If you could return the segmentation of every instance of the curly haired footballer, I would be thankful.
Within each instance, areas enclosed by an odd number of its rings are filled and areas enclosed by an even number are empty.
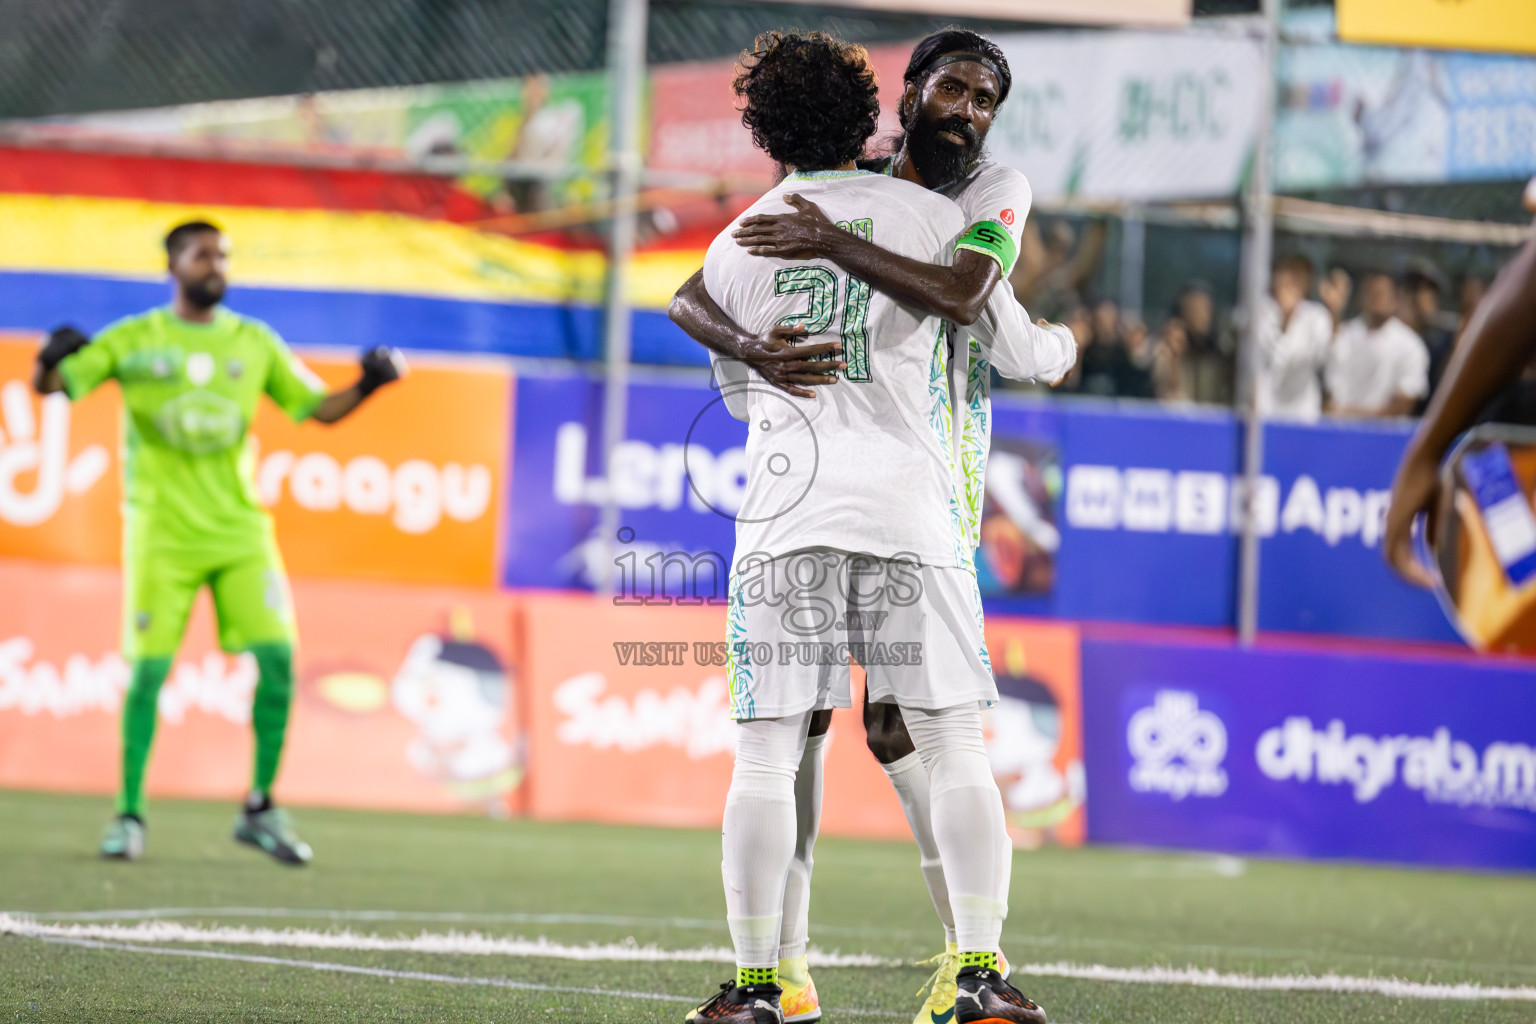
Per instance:
[[[733,91],[745,101],[741,122],[751,130],[755,144],[788,169],[810,171],[838,168],[858,158],[878,125],[877,77],[869,63],[866,48],[815,31],[802,34],[773,31],[759,36],[738,61]]]

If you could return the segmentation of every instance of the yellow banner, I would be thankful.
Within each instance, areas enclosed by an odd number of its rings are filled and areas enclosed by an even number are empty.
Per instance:
[[[390,213],[179,205],[130,199],[0,193],[0,272],[56,272],[161,280],[165,273],[160,239],[168,226],[191,218],[210,218],[225,230],[233,246],[232,276],[238,283],[255,286],[397,293],[483,301],[597,304],[601,299],[607,260],[600,252],[568,250],[479,231],[466,226]],[[703,262],[703,249],[639,252],[634,260],[629,287],[631,302],[644,309],[665,309],[675,291]]]
[[[1337,35],[1345,41],[1447,49],[1467,49],[1536,54],[1536,3],[1531,0],[1337,0]]]

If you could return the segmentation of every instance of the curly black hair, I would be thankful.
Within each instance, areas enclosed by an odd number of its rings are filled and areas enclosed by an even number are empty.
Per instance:
[[[877,78],[864,47],[848,43],[821,32],[789,33],[775,31],[763,34],[739,57],[733,89],[744,101],[742,123],[751,130],[755,144],[782,165],[796,170],[813,171],[838,167],[857,158],[878,126]]]

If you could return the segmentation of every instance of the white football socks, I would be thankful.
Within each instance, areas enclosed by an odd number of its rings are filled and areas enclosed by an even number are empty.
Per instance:
[[[929,774],[916,751],[888,764],[881,764],[895,789],[919,850],[921,871],[935,909],[943,925],[947,942],[956,942],[955,923],[940,853],[932,828]]]
[[[998,951],[1006,904],[997,897],[1003,891],[1001,845],[1006,836],[1006,823],[1001,798],[986,755],[979,709],[973,703],[935,710],[902,707],[903,719],[930,780],[930,819],[934,839],[941,858],[955,924],[956,940],[962,952]]]
[[[722,871],[727,909],[727,920],[739,967],[777,968],[787,875],[796,849],[795,781],[810,718],[809,712],[788,718],[752,720],[738,723],[736,760],[722,824]]]
[[[807,738],[794,785],[796,828],[793,854],[789,867],[784,893],[779,958],[787,960],[805,956],[808,944],[810,888],[813,863],[813,850],[819,831],[827,734]]]

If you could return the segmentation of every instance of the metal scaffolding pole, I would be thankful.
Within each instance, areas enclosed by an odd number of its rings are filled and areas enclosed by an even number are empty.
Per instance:
[[[608,32],[608,61],[610,94],[610,167],[612,214],[609,244],[609,262],[604,311],[605,371],[603,422],[603,461],[604,497],[598,535],[601,543],[601,588],[612,594],[618,578],[615,557],[620,512],[612,484],[614,457],[626,434],[627,394],[631,348],[631,309],[628,296],[629,267],[636,236],[637,196],[642,170],[639,142],[645,79],[648,0],[610,0]]]
[[[1244,198],[1244,230],[1241,272],[1242,344],[1240,352],[1238,397],[1242,404],[1244,425],[1243,475],[1240,500],[1231,504],[1240,511],[1241,534],[1238,605],[1238,635],[1244,647],[1253,644],[1257,631],[1259,604],[1260,552],[1258,494],[1263,464],[1263,421],[1257,402],[1256,380],[1258,369],[1257,333],[1260,321],[1258,313],[1267,296],[1273,251],[1274,205],[1272,178],[1272,142],[1275,102],[1274,92],[1280,0],[1262,0],[1262,78],[1260,119],[1249,187]]]

